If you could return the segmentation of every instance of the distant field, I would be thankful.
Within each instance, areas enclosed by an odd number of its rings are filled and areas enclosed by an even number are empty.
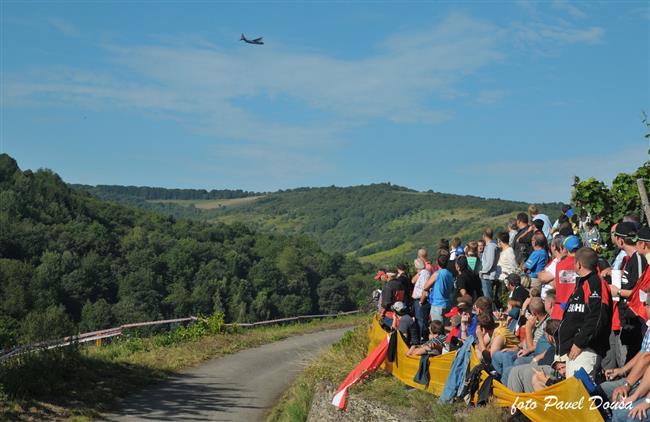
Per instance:
[[[189,206],[193,205],[197,208],[205,210],[210,210],[225,207],[233,207],[251,203],[263,197],[263,196],[254,196],[241,198],[210,200],[149,200],[146,202],[155,203],[171,203],[183,206]]]

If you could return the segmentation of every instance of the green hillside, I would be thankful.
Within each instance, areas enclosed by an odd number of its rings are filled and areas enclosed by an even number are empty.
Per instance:
[[[314,237],[324,250],[358,257],[362,261],[378,264],[389,263],[411,257],[419,246],[424,245],[433,252],[439,238],[459,236],[465,241],[479,239],[483,229],[488,226],[500,231],[519,212],[526,211],[528,203],[433,192],[420,192],[387,183],[378,184],[349,187],[302,188],[260,195],[244,193],[241,199],[225,200],[165,200],[171,195],[158,188],[159,197],[128,196],[116,197],[98,185],[90,190],[93,194],[143,208],[150,209],[180,217],[215,222],[235,223],[240,222],[260,231],[277,234],[308,235]],[[537,204],[553,219],[558,215],[560,204]]]
[[[527,210],[527,203],[432,192],[419,192],[389,184],[374,185],[343,188],[335,187],[303,189],[270,194],[253,202],[239,206],[217,210],[212,221],[229,222],[240,221],[267,232],[278,233],[307,234],[316,238],[325,250],[341,252],[359,257],[364,261],[378,263],[391,262],[413,256],[419,246],[424,245],[432,251],[440,238],[459,236],[465,241],[479,239],[484,228],[491,227],[496,230],[503,230],[507,222],[519,212]],[[553,219],[559,211],[559,204],[540,204],[540,208]]]
[[[229,321],[245,321],[353,309],[359,301],[367,301],[371,284],[360,262],[342,255],[324,253],[314,240],[307,237],[257,232],[241,224],[226,225],[184,220],[96,199],[88,193],[70,187],[50,170],[22,171],[10,156],[0,153],[0,349],[22,342],[32,342],[132,322],[222,312]]]

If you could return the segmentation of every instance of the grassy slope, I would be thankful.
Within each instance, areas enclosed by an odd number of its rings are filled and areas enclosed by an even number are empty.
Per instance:
[[[177,371],[199,364],[203,361],[282,339],[293,335],[358,324],[366,316],[346,316],[340,318],[287,325],[247,329],[204,337],[198,340],[164,346],[157,344],[155,338],[124,340],[106,346],[85,348],[79,353],[63,353],[57,352],[22,358],[14,362],[5,375],[5,381],[14,383],[21,391],[20,398],[9,399],[0,392],[0,420],[34,420],[71,418],[78,421],[94,420],[100,413],[112,408],[118,398],[126,396]]]
[[[323,383],[338,386],[351,370],[367,355],[367,320],[355,330],[350,332],[312,363],[285,393],[269,415],[267,422],[291,422],[304,421],[308,416],[316,384]],[[379,370],[351,389],[349,400],[353,401],[355,396],[375,402],[379,402],[395,410],[399,415],[408,415],[408,420],[455,421],[460,419],[475,422],[503,420],[504,411],[492,405],[486,407],[469,409],[463,404],[439,404],[431,394],[416,389],[406,389],[402,383],[391,375]]]
[[[459,236],[465,241],[479,239],[484,228],[489,226],[498,231],[504,229],[507,221],[514,218],[517,212],[526,211],[527,203],[446,194],[406,191],[384,185],[372,185],[346,188],[322,188],[269,194],[261,200],[234,208],[221,209],[213,213],[213,221],[233,222],[240,221],[254,226],[264,231],[297,234],[307,234],[316,237],[324,249],[330,252],[339,252],[359,257],[364,262],[383,264],[411,258],[417,248],[424,244],[432,253],[439,238]],[[556,203],[540,206],[551,218],[555,218],[559,208]]]
[[[222,207],[234,207],[254,202],[264,196],[252,196],[250,197],[227,199],[201,200],[148,200],[147,202],[151,203],[174,204],[188,207],[189,206],[193,206],[199,209],[206,210],[216,209]]]

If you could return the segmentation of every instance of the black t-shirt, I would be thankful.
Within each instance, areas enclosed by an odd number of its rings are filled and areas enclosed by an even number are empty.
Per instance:
[[[514,247],[515,256],[517,264],[520,264],[526,261],[532,251],[532,243],[533,231],[528,231],[528,227],[519,230],[515,236]]]
[[[412,285],[410,280],[407,274],[402,274],[402,275],[397,278],[397,279],[401,284],[405,293],[404,298],[404,303],[408,305],[411,301]]]
[[[521,286],[517,286],[512,293],[511,299],[514,300],[518,301],[522,304],[529,297],[529,293],[527,289]]]
[[[396,279],[386,282],[382,291],[382,306],[385,310],[390,311],[393,304],[398,301],[404,301],[405,297],[405,293],[401,280]]]
[[[454,301],[454,303],[459,296],[460,298],[460,290],[465,289],[470,296],[474,299],[482,295],[482,289],[481,282],[479,276],[473,271],[468,269],[457,275],[456,281],[456,287]]]
[[[633,252],[635,253],[627,259],[626,265],[623,269],[621,284],[621,289],[632,289],[645,270],[647,268],[648,264],[645,257],[637,252]]]

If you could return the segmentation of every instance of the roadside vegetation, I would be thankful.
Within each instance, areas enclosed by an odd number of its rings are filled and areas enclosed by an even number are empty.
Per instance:
[[[300,323],[251,328],[224,327],[222,314],[218,314],[203,321],[149,337],[140,337],[137,332],[101,346],[80,346],[26,354],[0,365],[0,420],[30,421],[47,419],[83,421],[90,421],[114,407],[117,400],[188,367],[198,365],[203,361],[282,339],[293,335],[302,334],[358,324],[367,319],[366,315],[352,315]]]
[[[478,408],[468,407],[463,403],[458,404],[439,404],[435,396],[425,392],[407,387],[391,375],[380,369],[350,389],[348,403],[353,402],[358,397],[392,410],[404,420],[431,421],[447,421],[490,422],[502,420],[505,416],[504,410],[492,405]],[[356,365],[366,356],[369,339],[367,333],[370,316],[354,330],[347,332],[341,340],[315,359],[285,393],[269,414],[266,422],[295,422],[307,420],[317,385],[324,384],[336,388]]]

